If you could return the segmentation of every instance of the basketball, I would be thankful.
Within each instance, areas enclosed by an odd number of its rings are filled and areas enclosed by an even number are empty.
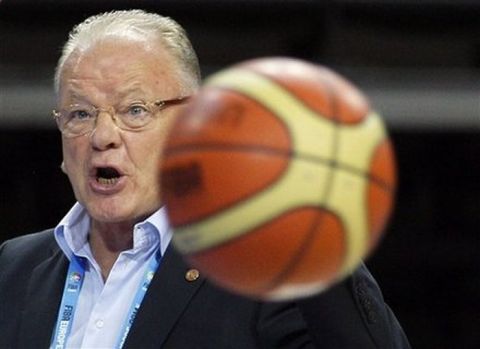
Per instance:
[[[322,291],[353,272],[378,244],[392,209],[396,184],[396,171],[393,149],[381,118],[370,106],[365,96],[347,80],[328,68],[294,58],[273,57],[250,60],[230,67],[210,76],[199,91],[178,115],[167,137],[161,167],[161,190],[169,221],[174,231],[173,244],[189,263],[213,282],[235,293],[263,300],[284,300],[305,297]]]

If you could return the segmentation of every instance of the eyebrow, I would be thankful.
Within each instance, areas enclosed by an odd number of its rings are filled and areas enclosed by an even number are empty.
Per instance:
[[[146,96],[146,92],[143,88],[143,84],[138,81],[136,81],[130,84],[128,84],[128,82],[124,88],[117,89],[115,92],[115,98],[118,100],[123,100],[132,95],[134,95],[138,94],[142,96]]]
[[[70,89],[68,92],[68,95],[66,99],[68,105],[76,104],[81,103],[92,104],[89,97],[76,91]]]
[[[115,90],[113,96],[112,96],[115,101],[114,104],[118,104],[127,99],[133,99],[132,95],[136,97],[136,99],[148,99],[147,94],[142,83],[138,81],[135,81],[129,84],[128,81],[125,85]],[[96,105],[90,101],[92,99],[81,91],[84,91],[73,84],[68,87],[67,92],[68,100],[78,100],[92,105]]]

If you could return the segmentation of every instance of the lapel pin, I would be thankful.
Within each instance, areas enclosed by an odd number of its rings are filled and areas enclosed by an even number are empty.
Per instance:
[[[198,270],[196,269],[190,269],[186,272],[185,277],[185,279],[190,282],[196,281],[199,278],[200,274]]]

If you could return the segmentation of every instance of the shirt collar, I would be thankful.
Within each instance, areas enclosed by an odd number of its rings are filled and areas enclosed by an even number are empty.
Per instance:
[[[77,202],[54,229],[55,238],[58,244],[69,260],[88,244],[88,237],[90,222],[90,218],[86,210],[81,204]],[[172,236],[172,231],[168,224],[165,207],[162,207],[142,222],[137,223],[134,228],[134,233],[133,251],[147,247],[153,244],[159,244],[161,254],[164,254]]]

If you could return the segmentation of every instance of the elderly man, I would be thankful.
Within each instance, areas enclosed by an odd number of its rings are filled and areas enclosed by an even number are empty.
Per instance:
[[[63,159],[62,169],[69,177],[77,202],[56,228],[8,241],[0,247],[0,348],[214,348],[357,348],[408,348],[408,343],[393,314],[384,304],[380,291],[363,266],[349,279],[317,297],[290,303],[262,303],[230,294],[212,285],[187,266],[169,244],[171,236],[162,203],[159,181],[162,144],[175,114],[199,86],[200,76],[197,58],[182,28],[171,19],[137,10],[112,12],[91,17],[73,29],[58,64],[55,79],[57,106],[54,115],[62,135]]]

